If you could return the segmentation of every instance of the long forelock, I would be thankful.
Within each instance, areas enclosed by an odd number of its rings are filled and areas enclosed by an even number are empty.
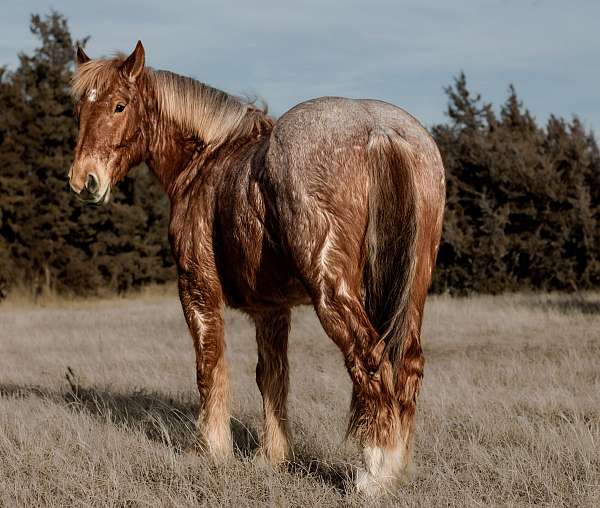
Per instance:
[[[120,73],[119,69],[125,58],[123,55],[119,55],[111,59],[94,59],[78,66],[71,80],[71,90],[74,97],[78,100],[83,97],[88,97],[92,94],[97,97],[102,94],[119,80]]]

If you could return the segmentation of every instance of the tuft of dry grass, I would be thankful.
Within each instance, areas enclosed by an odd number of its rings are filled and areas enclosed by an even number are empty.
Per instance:
[[[360,458],[355,443],[343,441],[351,386],[338,351],[324,334],[310,308],[298,309],[294,314],[290,345],[291,379],[290,411],[295,444],[295,459],[279,472],[264,468],[252,460],[260,427],[261,398],[254,382],[256,350],[251,323],[237,312],[226,313],[228,352],[234,398],[232,426],[238,457],[222,466],[182,451],[193,442],[197,396],[195,391],[193,350],[176,296],[156,290],[131,299],[44,302],[44,307],[28,305],[24,300],[0,307],[0,505],[183,506],[362,506],[366,502],[349,489],[348,478]],[[460,299],[436,297],[429,299],[423,339],[427,362],[417,417],[415,456],[417,471],[411,483],[369,505],[428,506],[521,505],[600,506],[600,295],[589,294],[577,298],[561,295],[514,295]]]

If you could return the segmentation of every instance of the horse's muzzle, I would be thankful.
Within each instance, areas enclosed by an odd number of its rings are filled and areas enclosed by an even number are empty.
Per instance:
[[[100,190],[100,185],[98,177],[93,173],[89,173],[84,187],[78,191],[71,183],[71,187],[80,200],[88,204],[98,205],[107,203],[110,192],[110,188],[109,185],[101,195]]]

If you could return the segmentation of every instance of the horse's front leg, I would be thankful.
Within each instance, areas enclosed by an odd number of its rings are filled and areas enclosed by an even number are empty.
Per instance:
[[[217,292],[211,292],[209,287],[180,276],[179,283],[180,297],[185,317],[193,339],[196,356],[196,368],[197,382],[200,398],[200,405],[198,418],[199,450],[204,451],[217,460],[222,460],[232,455],[232,443],[229,407],[230,398],[228,373],[224,354],[225,348],[222,301]]]

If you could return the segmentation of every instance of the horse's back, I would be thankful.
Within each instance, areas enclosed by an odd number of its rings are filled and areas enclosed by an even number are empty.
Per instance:
[[[402,108],[383,101],[370,99],[351,99],[339,97],[323,97],[302,102],[282,115],[276,123],[271,135],[266,159],[267,173],[278,187],[298,192],[319,190],[324,185],[339,187],[341,183],[347,184],[352,191],[352,185],[362,187],[366,193],[370,152],[374,142],[389,135],[402,138],[406,146],[414,154],[419,178],[427,186],[435,186],[443,193],[444,168],[435,142],[420,122]]]
[[[367,139],[369,129],[372,125],[372,119],[369,113],[358,101],[337,97],[323,97],[306,101],[297,105],[282,115],[276,123],[271,136],[271,146],[276,148],[283,147],[288,150],[303,150],[307,153],[311,151],[325,148],[333,142],[338,143],[345,141],[358,141],[362,138]]]
[[[294,166],[309,163],[326,157],[335,162],[339,155],[349,148],[356,151],[362,148],[366,149],[372,136],[385,132],[395,133],[405,140],[415,153],[421,153],[423,162],[441,169],[441,159],[435,143],[427,131],[418,120],[403,109],[387,102],[371,99],[352,99],[340,97],[322,97],[300,103],[285,113],[278,119],[271,135],[268,162],[272,165],[281,166],[280,171],[294,170]],[[306,171],[311,170],[305,166]]]

